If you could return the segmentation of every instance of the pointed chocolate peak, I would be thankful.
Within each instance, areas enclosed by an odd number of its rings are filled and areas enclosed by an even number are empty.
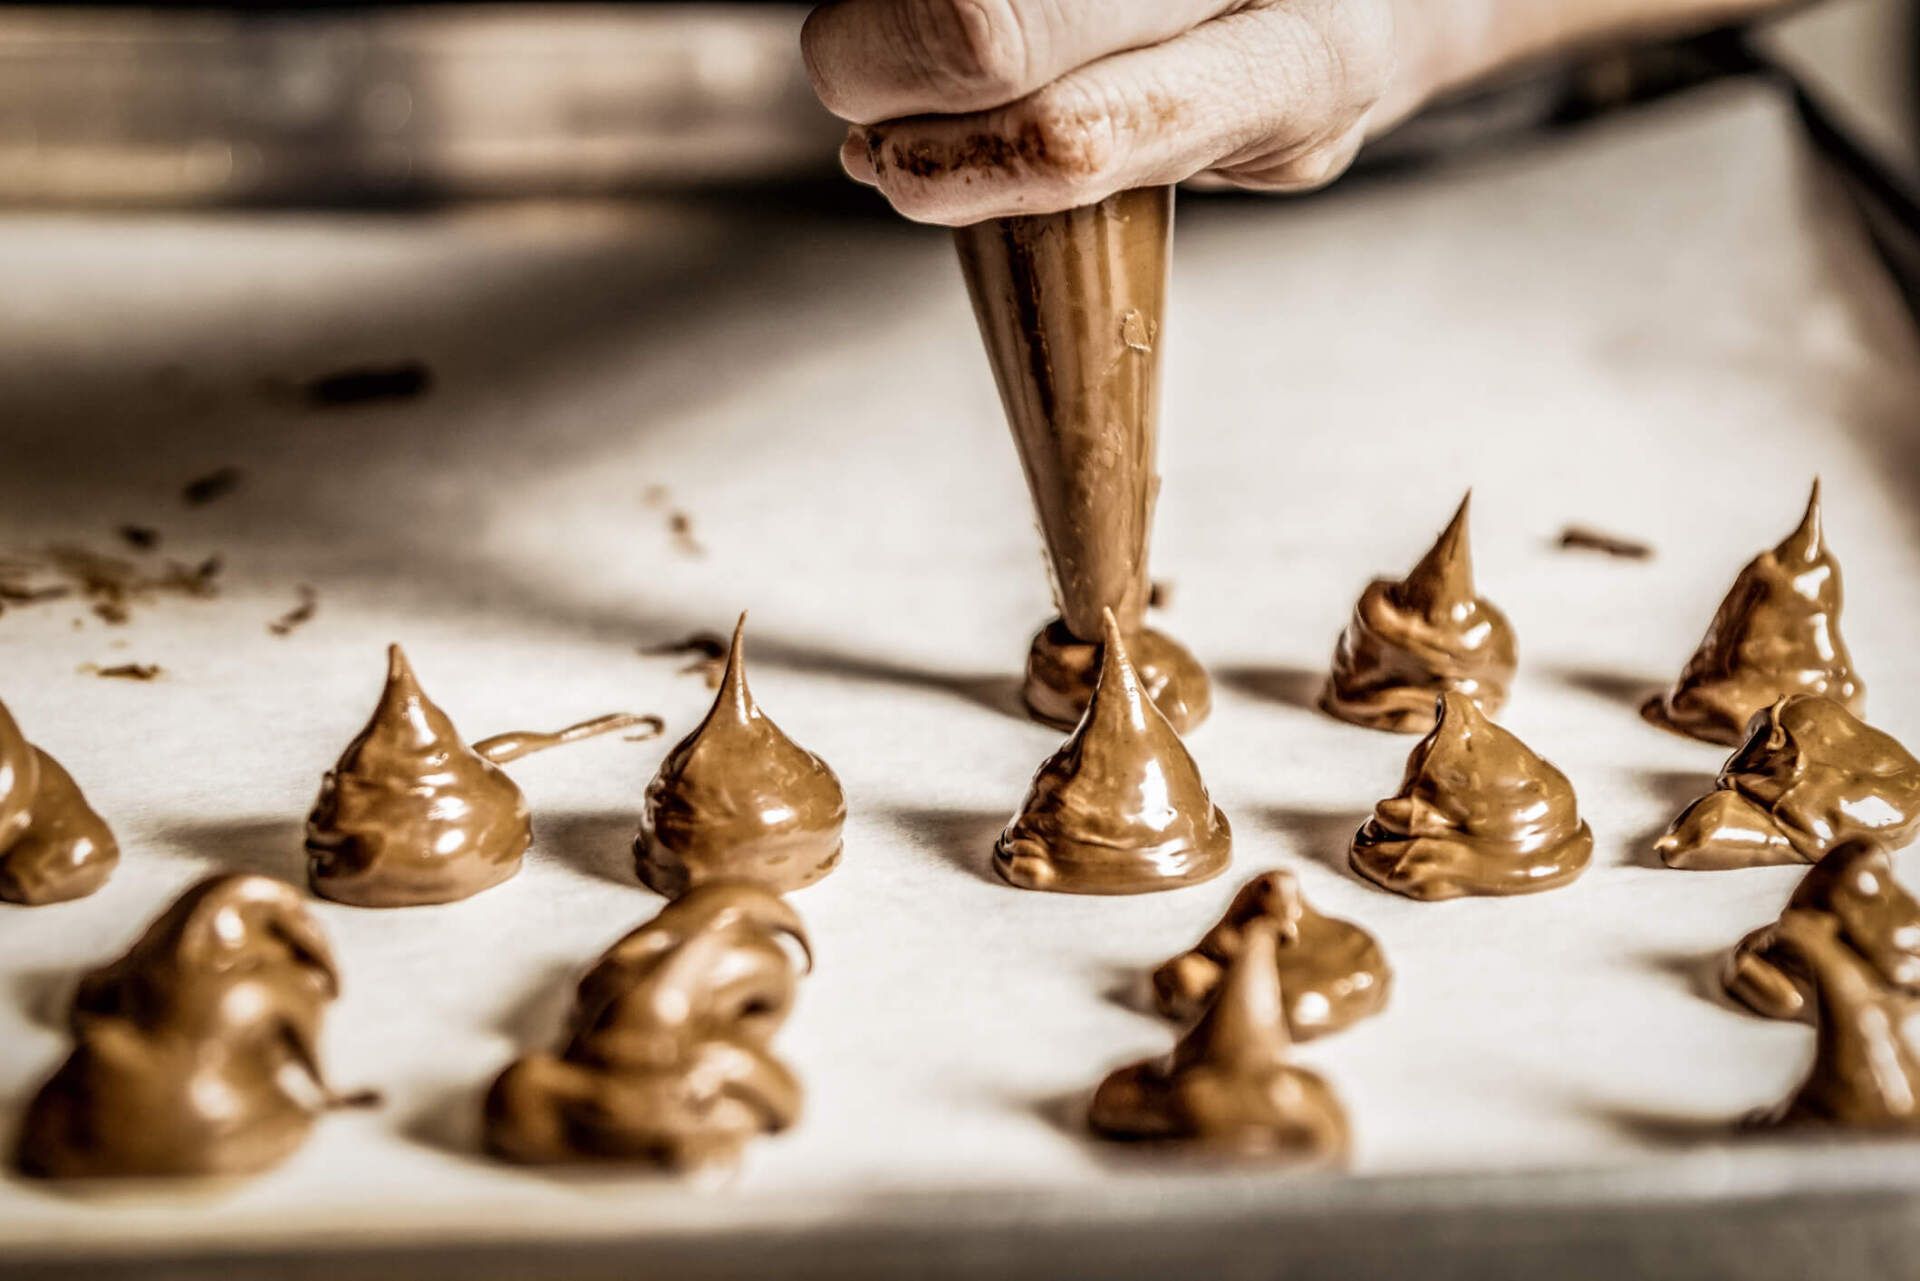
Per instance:
[[[388,651],[389,666],[386,684],[379,703],[357,746],[376,738],[390,746],[422,752],[462,743],[448,715],[424,694],[413,669],[400,645],[391,644]]]
[[[1436,725],[1430,736],[1437,740],[1442,739],[1463,741],[1488,733],[1495,728],[1473,700],[1458,692],[1449,690],[1442,693],[1436,701]]]
[[[1398,594],[1406,605],[1433,618],[1471,604],[1476,599],[1469,529],[1471,493],[1469,489],[1449,523],[1429,550],[1403,581]]]
[[[1103,641],[1100,671],[1080,732],[1084,733],[1096,725],[1113,728],[1122,725],[1135,732],[1144,732],[1152,719],[1165,720],[1146,693],[1127,652],[1122,632],[1111,608],[1103,610]]]
[[[1269,1070],[1285,1064],[1289,1043],[1273,933],[1268,927],[1251,930],[1239,955],[1229,965],[1209,1008],[1173,1049],[1175,1068],[1209,1065],[1244,1074]]]
[[[1820,500],[1821,494],[1820,480],[1817,476],[1813,482],[1805,511],[1800,524],[1775,549],[1775,557],[1784,563],[1810,565],[1817,563],[1825,554]]]
[[[752,717],[756,710],[746,678],[744,664],[744,634],[747,612],[743,610],[739,616],[732,634],[728,655],[714,709],[716,716],[724,707],[737,720],[743,723]]]

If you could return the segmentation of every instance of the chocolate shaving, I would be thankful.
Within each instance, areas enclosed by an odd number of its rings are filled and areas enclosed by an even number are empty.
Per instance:
[[[1651,558],[1654,550],[1649,544],[1579,525],[1567,525],[1560,534],[1556,545],[1563,550],[1588,550],[1623,559],[1644,560]]]
[[[1174,586],[1171,581],[1155,579],[1150,583],[1148,605],[1154,609],[1165,609],[1170,608],[1174,593]]]
[[[150,682],[160,677],[164,669],[156,664],[128,663],[105,667],[89,663],[81,666],[78,670],[83,674],[91,674],[102,678],[121,679],[145,682]]]
[[[705,554],[705,548],[694,535],[692,518],[687,512],[676,509],[669,514],[668,528],[675,541],[676,547],[684,553],[693,556],[701,556]]]
[[[81,596],[96,617],[115,626],[129,621],[133,604],[149,602],[160,595],[176,595],[205,600],[218,594],[217,580],[224,564],[219,556],[211,556],[192,566],[172,559],[153,569],[79,545],[56,544],[36,556],[0,560],[0,605],[22,606]]]
[[[347,368],[311,379],[299,385],[298,394],[310,407],[324,409],[345,408],[383,401],[405,400],[419,397],[431,390],[434,379],[433,370],[425,362],[415,359],[384,365]]]
[[[140,551],[151,551],[158,547],[161,540],[161,533],[153,527],[133,524],[124,524],[117,527],[117,535],[131,547]]]
[[[244,473],[237,467],[228,465],[189,481],[181,490],[181,498],[189,506],[203,506],[228,496],[240,486]]]
[[[642,648],[637,652],[644,656],[659,656],[689,654],[697,656],[696,660],[678,669],[676,674],[701,674],[709,689],[718,689],[722,679],[729,646],[727,639],[712,631],[699,631],[673,642]]]
[[[317,612],[317,591],[309,584],[299,584],[296,589],[298,600],[296,606],[269,623],[268,629],[272,635],[284,637],[314,618]]]

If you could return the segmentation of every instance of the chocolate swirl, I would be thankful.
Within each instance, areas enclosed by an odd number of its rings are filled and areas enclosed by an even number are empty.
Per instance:
[[[77,1046],[29,1106],[16,1153],[19,1166],[28,1174],[59,1178],[247,1175],[278,1165],[303,1143],[317,1118],[329,1109],[373,1102],[370,1095],[338,1096],[326,1086],[318,1044],[325,1009],[339,994],[338,974],[325,938],[292,887],[261,876],[227,875],[206,879],[186,891],[119,960],[83,978],[70,1017]]]
[[[1585,870],[1591,858],[1593,835],[1578,813],[1575,792],[1566,777],[1512,734],[1488,720],[1470,698],[1451,691],[1441,697],[1435,728],[1410,753],[1399,793],[1381,801],[1351,842],[1350,864],[1357,873],[1396,893],[1428,901],[1471,895],[1509,895],[1538,892],[1569,884]]]
[[[1845,1129],[1884,1132],[1911,1132],[1920,1128],[1920,1060],[1905,1028],[1913,1006],[1910,993],[1888,987],[1877,967],[1850,944],[1840,917],[1827,912],[1788,910],[1773,927],[1773,949],[1792,969],[1805,976],[1817,1029],[1814,1059],[1807,1076],[1783,1104],[1750,1120],[1759,1125]]]
[[[1317,1074],[1289,1063],[1284,1003],[1272,931],[1256,930],[1229,966],[1207,1011],[1167,1056],[1138,1063],[1112,1073],[1098,1086],[1089,1108],[1089,1124],[1098,1135],[1109,1139],[1182,1144],[1225,1155],[1307,1165],[1344,1163],[1351,1140],[1344,1109],[1328,1084]]]
[[[485,1145],[497,1156],[527,1164],[629,1160],[679,1170],[733,1161],[752,1137],[789,1128],[798,1120],[802,1090],[790,1071],[772,1055],[768,1044],[793,1007],[797,974],[782,938],[808,948],[804,928],[785,902],[761,886],[735,882],[708,882],[691,889],[652,920],[616,943],[581,980],[565,1046],[559,1054],[534,1054],[514,1062],[496,1079],[484,1107]]]
[[[1436,542],[1404,580],[1376,579],[1364,590],[1338,643],[1319,705],[1328,713],[1358,725],[1399,732],[1424,733],[1433,728],[1436,696],[1449,691],[1468,698],[1490,716],[1503,706],[1518,663],[1512,625],[1498,608],[1475,592],[1469,534],[1469,492]]]
[[[4,705],[0,705],[0,900],[35,907],[72,900],[92,894],[108,880],[119,861],[118,843],[104,821],[90,808],[74,780],[54,758],[28,742]]]
[[[667,754],[646,790],[642,824],[633,846],[638,875],[645,884],[670,898],[711,880],[750,881],[781,894],[810,885],[831,872],[841,857],[846,805],[840,782],[824,761],[796,744],[761,710],[749,690],[744,669],[744,612],[737,621],[723,678],[713,706],[702,723]]]
[[[511,732],[468,746],[443,710],[424,693],[402,649],[392,645],[385,689],[371,719],[324,778],[306,826],[309,882],[316,895],[372,909],[458,902],[515,876],[532,838],[531,816],[520,788],[497,766],[546,748],[644,724],[659,728],[658,718],[608,715],[553,733]]]
[[[1667,866],[1689,870],[1714,870],[1819,860],[1841,842],[1863,840],[1890,849],[1906,845],[1920,826],[1920,763],[1894,738],[1862,722],[1838,702],[1806,694],[1785,697],[1753,716],[1746,740],[1723,765],[1714,790],[1682,810],[1654,846]]]
[[[1020,809],[995,846],[994,867],[1004,880],[1020,888],[1091,894],[1131,894],[1173,888],[1206,880],[1224,870],[1231,858],[1231,828],[1211,799],[1197,768],[1171,724],[1146,696],[1113,616],[1108,614],[1100,677],[1091,703],[1076,730],[1036,773]]]
[[[1672,689],[1647,701],[1642,710],[1648,721],[1693,737],[1730,746],[1740,743],[1754,714],[1792,694],[1822,694],[1861,714],[1865,692],[1840,631],[1843,590],[1841,571],[1822,538],[1819,480],[1815,480],[1801,524],[1776,547],[1759,555],[1744,567],[1722,601],[1703,638]]]
[[[1270,933],[1274,938],[1277,973],[1284,996],[1287,1030],[1294,1041],[1304,1041],[1339,1030],[1385,1008],[1392,975],[1377,940],[1357,924],[1319,914],[1305,900],[1293,873],[1279,870],[1262,874],[1241,887],[1221,920],[1191,949],[1167,961],[1154,972],[1152,982],[1158,1008],[1168,1017],[1183,1020],[1195,1018],[1211,1001],[1227,969],[1255,933]]]
[[[1812,867],[1791,896],[1786,911],[1824,915],[1836,922],[1839,938],[1872,972],[1881,984],[1910,998],[1920,997],[1920,903],[1895,879],[1891,856],[1883,846],[1866,840],[1841,844]],[[1778,923],[1751,932],[1734,948],[1721,972],[1728,993],[1764,1017],[1787,1019],[1809,1017],[1813,1011],[1813,978],[1799,952],[1781,943]]]

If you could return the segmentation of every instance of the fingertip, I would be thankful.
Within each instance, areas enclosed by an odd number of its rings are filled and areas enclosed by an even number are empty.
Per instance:
[[[879,185],[872,154],[873,132],[862,126],[854,126],[848,130],[840,149],[840,163],[847,176],[857,182],[871,187]]]

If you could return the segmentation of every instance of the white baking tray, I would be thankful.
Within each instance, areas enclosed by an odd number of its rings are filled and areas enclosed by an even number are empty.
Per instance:
[[[472,737],[628,707],[690,728],[709,693],[674,660],[634,652],[750,608],[749,671],[767,711],[841,772],[852,808],[844,867],[797,897],[820,960],[779,1046],[808,1084],[807,1116],[718,1186],[690,1188],[639,1175],[558,1176],[493,1164],[475,1150],[479,1095],[506,1060],[555,1037],[573,973],[659,904],[632,879],[626,846],[662,742],[590,744],[518,764],[540,835],[522,876],[465,904],[383,913],[316,904],[346,977],[326,1043],[336,1083],[386,1091],[384,1110],[331,1118],[287,1167],[235,1189],[86,1195],[0,1178],[0,1265],[44,1275],[344,1275],[875,1274],[1359,1275],[1415,1264],[1432,1276],[1649,1267],[1838,1275],[1912,1244],[1920,1152],[1899,1144],[1786,1146],[1727,1128],[1795,1083],[1811,1037],[1717,1001],[1705,980],[1716,952],[1779,910],[1796,870],[1685,874],[1650,865],[1646,842],[1724,756],[1641,723],[1633,699],[1679,667],[1739,564],[1792,527],[1816,467],[1850,596],[1845,623],[1878,725],[1920,739],[1920,544],[1914,537],[1919,382],[1912,329],[1841,200],[1765,90],[1734,87],[1491,160],[1309,202],[1187,202],[1178,232],[1156,572],[1177,584],[1167,623],[1219,676],[1218,710],[1190,745],[1237,832],[1233,873],[1206,887],[1117,901],[1019,893],[990,878],[989,844],[1058,735],[1012,714],[1013,674],[1048,600],[1025,497],[944,235],[879,217],[697,200],[371,217],[7,218],[0,239],[0,531],[10,543],[108,539],[123,520],[159,525],[171,553],[228,556],[222,600],[157,604],[112,629],[53,605],[0,617],[0,696],[117,825],[127,857],[103,893],[66,907],[0,912],[0,1089],[10,1116],[66,1050],[58,1013],[75,972],[114,955],[182,886],[216,868],[300,876],[299,827],[320,775],[372,708],[388,640],[406,643],[427,688]],[[1338,725],[1304,706],[1357,589],[1416,558],[1471,483],[1480,583],[1516,621],[1523,669],[1506,723],[1571,775],[1599,845],[1577,885],[1534,898],[1423,905],[1378,892],[1344,871],[1346,835],[1397,779],[1410,741]],[[1386,1015],[1300,1052],[1347,1100],[1358,1144],[1351,1176],[1212,1175],[1094,1144],[1078,1129],[1077,1103],[1106,1069],[1167,1046],[1171,1031],[1124,999],[1132,977],[1198,937],[1246,875],[1290,866],[1318,906],[1373,928],[1398,972]],[[433,393],[404,404],[308,413],[273,389],[330,367],[408,356],[434,366]],[[1643,565],[1555,551],[1554,534],[1575,519],[1651,540],[1659,555]],[[179,484],[222,463],[246,470],[240,491],[200,510],[178,505]],[[286,639],[265,631],[303,581],[319,588],[319,617]],[[133,660],[166,667],[152,685],[101,680],[75,668]],[[692,516],[702,556],[677,548],[652,484]]]

